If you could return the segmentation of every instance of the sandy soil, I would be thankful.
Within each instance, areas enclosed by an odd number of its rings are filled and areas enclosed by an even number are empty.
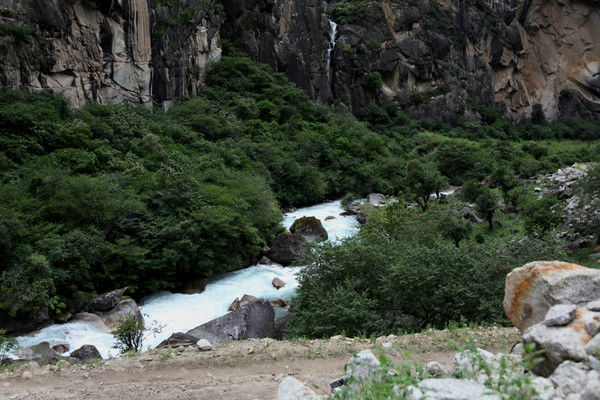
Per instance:
[[[419,334],[383,337],[374,340],[354,338],[335,337],[328,340],[310,340],[276,341],[269,339],[259,339],[227,343],[204,353],[194,348],[184,349],[156,349],[146,353],[81,365],[60,364],[43,366],[29,365],[5,370],[0,375],[0,399],[177,399],[181,400],[220,399],[243,400],[274,399],[280,380],[290,375],[309,385],[318,393],[325,394],[329,393],[329,382],[342,375],[344,366],[352,354],[363,349],[380,349],[384,342],[394,343],[394,349],[387,351],[399,362],[410,359],[418,362],[439,361],[451,367],[456,352],[471,338],[480,347],[493,351],[507,352],[520,338],[516,329],[500,328],[481,328],[437,331],[432,330]]]

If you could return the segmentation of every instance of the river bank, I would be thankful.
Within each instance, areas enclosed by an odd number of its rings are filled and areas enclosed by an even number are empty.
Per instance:
[[[229,342],[214,347],[212,351],[202,352],[193,347],[185,350],[154,349],[142,354],[131,355],[86,365],[24,366],[0,373],[0,397],[10,399],[79,399],[84,398],[107,399],[133,398],[156,399],[274,399],[279,383],[286,377],[292,376],[311,385],[320,394],[330,393],[329,382],[338,377],[349,357],[357,351],[380,348],[386,343],[394,344],[394,360],[398,362],[412,359],[418,362],[440,361],[451,367],[454,355],[466,338],[472,338],[477,346],[487,350],[508,352],[519,339],[517,329],[490,327],[471,329],[431,330],[415,334],[384,337],[375,340],[337,336],[322,340],[289,340],[256,339]]]
[[[258,264],[247,268],[213,277],[209,281],[204,291],[200,293],[191,294],[160,292],[143,299],[139,307],[145,321],[147,331],[144,343],[144,350],[152,349],[175,332],[185,332],[197,326],[226,314],[232,301],[246,294],[269,300],[281,298],[289,301],[298,286],[297,275],[302,267],[298,266],[283,267],[279,265],[270,265]],[[90,323],[78,321],[51,325],[38,331],[17,338],[21,347],[31,346],[43,342],[49,342],[51,346],[67,343],[72,351],[86,344],[94,345],[99,351],[103,358],[118,356],[118,350],[114,348],[114,339],[111,334]],[[355,217],[341,215],[344,211],[340,201],[333,201],[299,209],[285,214],[281,224],[288,231],[295,220],[304,216],[313,216],[319,219],[328,233],[330,241],[338,241],[357,233],[359,224]],[[276,276],[287,284],[281,289],[273,288],[272,281]]]

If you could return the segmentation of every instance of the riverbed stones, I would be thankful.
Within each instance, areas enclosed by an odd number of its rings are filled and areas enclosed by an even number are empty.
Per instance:
[[[313,216],[309,216],[307,217],[303,217],[296,219],[290,228],[290,232],[293,234],[297,234],[301,236],[306,240],[310,242],[321,240],[328,240],[328,234],[324,227],[319,219]]]
[[[311,390],[302,383],[296,379],[288,376],[281,383],[278,388],[275,400],[318,400],[323,398],[318,395]]]
[[[557,261],[536,261],[514,270],[507,275],[506,280],[504,307],[507,315],[513,324],[522,331],[535,324],[544,320],[547,312],[550,307],[557,304],[583,304],[600,298],[600,270],[592,269],[569,263]]]
[[[80,361],[88,361],[97,360],[102,358],[99,352],[96,347],[92,345],[87,344],[82,346],[78,349],[74,351],[70,355],[70,357],[74,358]]]
[[[274,337],[275,333],[274,324],[274,309],[268,301],[262,299],[258,299],[238,309],[218,318],[201,325],[187,332],[187,334],[193,336],[198,339],[206,339],[211,343],[215,344],[231,340],[238,340],[252,338],[261,338]]]
[[[274,277],[272,281],[272,286],[278,290],[284,287],[286,284],[284,281],[277,277]]]
[[[268,251],[267,256],[269,258],[275,262],[284,266],[289,265],[298,260],[302,257],[304,244],[306,240],[303,236],[286,231],[278,234],[274,242]]]
[[[126,287],[118,289],[100,295],[90,301],[87,306],[87,311],[91,312],[102,311],[107,311],[112,309],[116,307],[121,299],[123,294],[129,288]]]

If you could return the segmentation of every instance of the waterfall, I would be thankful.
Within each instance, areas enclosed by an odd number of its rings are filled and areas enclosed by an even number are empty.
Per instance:
[[[330,77],[331,54],[335,47],[336,43],[337,24],[333,20],[329,19],[330,30],[329,41],[329,45],[327,51],[326,69],[328,82]],[[324,2],[325,11],[328,6],[328,2]]]

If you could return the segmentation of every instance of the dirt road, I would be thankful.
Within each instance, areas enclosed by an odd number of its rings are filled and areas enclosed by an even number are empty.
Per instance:
[[[515,329],[486,328],[474,330],[430,331],[419,334],[381,338],[375,340],[335,337],[328,340],[317,340],[275,341],[270,339],[250,340],[230,343],[215,347],[212,351],[202,352],[196,349],[156,349],[146,353],[82,365],[63,364],[42,366],[24,366],[0,373],[0,399],[125,399],[153,400],[157,399],[202,400],[227,399],[236,400],[273,399],[280,381],[289,374],[309,385],[318,393],[325,394],[329,392],[329,382],[342,375],[344,366],[352,354],[363,349],[380,347],[381,343],[390,342],[396,346],[391,352],[398,361],[408,358],[421,362],[436,360],[451,366],[454,355],[469,336],[480,346],[493,351],[507,351],[520,337]]]

